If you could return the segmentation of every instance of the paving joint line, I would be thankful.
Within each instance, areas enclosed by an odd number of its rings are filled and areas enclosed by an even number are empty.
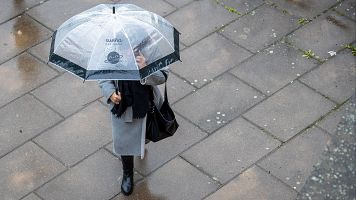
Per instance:
[[[259,160],[255,162],[257,164],[258,162],[274,152],[275,151],[283,146],[290,141],[303,133],[310,128],[311,128],[316,125],[315,124],[315,123],[320,120],[321,116],[320,118],[316,120],[309,125],[284,142],[281,143],[278,147],[274,149],[263,157],[259,159]],[[267,99],[265,99],[261,101],[256,103],[256,104],[247,109],[247,110],[236,117],[230,120],[224,125],[220,127],[219,127],[206,137],[203,139],[205,139],[213,134],[217,132],[228,124],[232,121],[233,121],[240,117],[244,117],[244,114],[248,112],[255,107],[266,100]],[[202,140],[191,146],[184,151],[186,151],[202,141]],[[290,83],[279,89],[281,90],[286,87],[290,85],[292,83]],[[185,117],[178,112],[176,111],[177,113],[185,119],[186,119]],[[271,95],[271,96],[278,92],[279,90],[275,92]],[[199,126],[194,123],[192,124],[196,125],[198,128]]]
[[[150,176],[158,170],[174,159],[181,156],[179,155],[182,154],[189,149],[200,142],[208,137],[208,133],[205,134],[207,135],[203,137],[194,143],[189,146],[179,153],[176,154],[176,155],[164,162],[155,169],[145,175],[141,173],[139,174],[141,174],[146,178]],[[195,126],[194,123],[193,126]],[[197,128],[199,128],[198,126]]]
[[[218,31],[217,30],[216,34],[222,37],[231,43],[235,46],[236,46],[248,52],[252,55],[258,54],[250,50],[236,42],[231,39],[223,34],[220,30],[220,32]]]
[[[219,74],[212,78],[211,78],[209,82],[205,83],[199,87],[195,85],[189,84],[190,85],[191,85],[196,88],[194,90],[179,98],[171,105],[173,105],[177,103],[186,97],[196,92],[197,92],[208,85],[213,83],[214,81],[214,80],[218,79],[226,74],[232,75],[240,81],[241,81],[239,78],[228,72],[230,71],[241,64],[248,61],[252,56],[253,58],[253,54],[243,60],[237,64],[227,68]],[[191,83],[191,82],[178,74],[174,73],[173,74],[175,75],[189,83]],[[249,84],[247,84],[250,87],[254,89],[258,92],[262,94],[264,94],[264,93],[260,91],[260,90]],[[246,84],[246,83],[247,82],[243,81],[242,82]]]
[[[310,128],[309,126],[307,127],[294,135],[294,136],[287,140],[283,143],[280,144],[280,145],[269,152],[267,153],[257,160],[252,164],[244,169],[244,170],[237,174],[227,181],[224,185],[226,185],[233,180],[250,168],[254,166],[252,165],[258,165],[260,168],[259,163],[271,155],[284,146],[292,140],[298,136],[304,133],[305,131],[306,130]],[[212,194],[213,193],[217,191],[218,190],[216,190],[204,197],[205,198]],[[282,180],[278,179],[279,180],[283,182]],[[288,186],[290,187],[289,184]],[[293,188],[292,189],[295,191]],[[325,134],[327,134],[326,132]]]
[[[66,165],[64,161],[63,161],[58,157],[47,150],[41,145],[33,139],[29,140],[36,145],[36,146],[42,150],[51,157],[55,160],[61,164],[65,167],[68,168],[68,166]]]
[[[233,121],[248,112],[255,107],[266,100],[270,97],[277,93],[278,92],[291,84],[292,83],[287,83],[286,85],[282,87],[278,90],[270,95],[269,97],[265,98],[262,100],[258,102],[257,102],[253,105],[247,109],[239,115],[236,116],[236,117],[229,120],[223,125],[219,127],[212,132],[210,133],[198,125],[193,122],[189,119],[187,118],[183,115],[179,113],[180,112],[174,109],[175,112],[182,117],[188,121],[192,123],[196,126],[198,127],[205,132],[207,132],[209,136],[213,134],[219,130],[224,127],[232,121]],[[177,102],[173,103],[176,104]],[[209,84],[211,84],[210,82]]]
[[[339,15],[344,17],[354,22],[356,22],[356,20],[353,19],[347,15],[342,12],[341,12],[337,10],[336,10],[335,6],[334,8],[330,9]]]
[[[327,96],[323,94],[316,89],[308,85],[304,82],[298,79],[297,81],[303,85],[310,89],[321,96],[322,96],[326,99],[330,101],[336,105],[339,105],[339,103]]]
[[[211,182],[216,183],[218,187],[219,186],[221,186],[224,184],[222,183],[221,183],[219,179],[215,180],[216,179],[213,179],[217,177],[213,176],[201,168],[196,166],[188,160],[183,157],[184,156],[178,155],[179,158],[183,160],[196,169],[206,176],[208,176],[210,178]]]
[[[30,7],[26,8],[22,11],[16,15],[7,19],[4,21],[0,23],[0,26],[18,17],[19,16],[23,15],[25,13],[29,10],[31,10],[31,9],[41,5],[46,2],[50,0],[43,0],[43,3],[38,3]]]
[[[286,183],[281,179],[276,176],[272,173],[258,164],[255,165],[255,166],[266,173],[270,176],[274,178],[275,179],[277,180],[275,181],[282,183],[280,184],[284,185],[293,191],[297,193],[300,193],[290,185]]]
[[[261,131],[266,135],[269,137],[270,137],[280,142],[281,144],[284,143],[282,139],[274,135],[270,132],[257,124],[246,117],[245,116],[241,116],[241,118],[242,118],[248,122],[253,125]]]
[[[31,141],[35,143],[39,146],[41,146],[34,141],[34,140],[41,135],[51,129],[55,127],[66,120],[66,119],[70,117],[68,116],[67,118],[63,118],[57,122],[52,125],[41,131],[37,134],[25,141],[19,145],[18,145],[13,149],[5,154],[1,156],[0,155],[0,159],[11,153],[26,143]],[[85,108],[87,107],[83,107],[82,110]],[[110,143],[110,142],[106,144],[106,145]],[[93,103],[96,101],[92,102]],[[76,111],[79,112],[81,111]]]
[[[231,69],[223,71],[222,73],[218,75],[214,78],[212,79],[215,79],[221,76],[225,73],[228,72],[233,69],[246,62],[250,59],[257,55],[261,52],[279,43],[281,44],[285,44],[296,50],[300,50],[293,47],[296,47],[286,41],[285,40],[286,37],[302,27],[303,26],[299,26],[294,29],[277,40],[275,41],[263,48],[254,53],[250,56],[234,66]],[[174,104],[178,103],[180,101],[184,98],[204,87],[212,82],[211,80],[210,82],[205,84],[200,87],[196,87],[195,86],[196,90],[191,92],[175,101]],[[208,37],[214,33],[220,31],[218,30],[217,30],[212,33],[189,46],[190,47],[194,45],[200,41]],[[249,86],[264,94],[268,97],[272,96],[275,93],[270,94],[266,94],[262,92],[249,84],[247,85]],[[174,74],[180,78],[190,83],[189,81],[188,81],[183,77],[175,73],[172,74]],[[264,5],[266,4],[261,4],[261,5],[250,11],[251,12]],[[317,65],[322,64],[321,61],[314,59],[319,62]],[[242,80],[232,73],[229,73],[236,77],[240,80]],[[233,41],[231,41],[235,44],[239,46],[239,44]],[[308,70],[304,73],[309,72]],[[184,49],[184,50],[188,48],[188,47]],[[293,81],[297,79],[297,78],[293,80]],[[278,89],[276,92],[279,91]],[[225,25],[228,26],[228,25],[229,24]]]
[[[46,38],[44,40],[40,40],[39,42],[33,44],[27,48],[18,52],[13,56],[9,56],[11,57],[5,59],[4,61],[0,61],[0,65],[2,65],[19,56],[25,53],[27,53],[27,50],[34,47],[35,46],[49,39],[50,37]]]
[[[176,10],[180,8],[174,5],[168,1],[166,0],[161,0],[164,2],[170,5],[176,9],[174,10]]]
[[[228,22],[222,26],[218,26],[212,30],[213,31],[207,33],[207,35],[205,35],[201,38],[193,42],[189,45],[187,45],[183,43],[186,47],[185,49],[189,47],[192,47],[193,46],[202,40],[210,36],[224,28],[238,20],[243,17],[247,15],[264,5],[266,4],[264,3],[260,5],[249,11],[242,15],[241,15],[234,19]]]
[[[52,32],[52,35],[53,33],[55,30],[54,30],[41,22],[26,12],[25,13],[27,16],[41,25],[45,28]]]
[[[53,181],[57,178],[61,176],[63,174],[67,172],[76,166],[80,164],[80,163],[88,158],[98,152],[103,148],[101,147],[99,148],[93,152],[89,154],[85,157],[74,164],[72,165],[67,165],[63,166],[66,168],[63,171],[57,174],[47,181],[45,182],[41,185],[35,188],[30,192],[25,195],[26,196],[30,194],[32,192],[36,193],[39,196],[43,198],[43,197],[39,195],[37,191],[42,187],[48,183]]]
[[[24,96],[31,93],[32,92],[38,88],[48,83],[54,79],[60,76],[60,75],[62,75],[57,73],[56,75],[44,82],[40,84],[26,92],[13,99],[6,103],[0,106],[0,110],[1,109],[14,102]]]
[[[333,134],[321,127],[320,127],[318,123],[325,119],[327,117],[334,112],[337,112],[340,108],[341,110],[341,107],[347,104],[347,103],[351,98],[350,96],[349,98],[345,100],[345,101],[341,103],[336,105],[334,108],[329,111],[319,119],[315,122],[315,126],[319,127],[320,128],[329,133],[331,134],[329,135],[333,135]]]
[[[287,33],[283,36],[270,44],[261,49],[256,52],[251,52],[250,50],[246,49],[248,52],[252,53],[252,55],[242,61],[231,68],[231,69],[223,71],[223,72],[214,78],[212,79],[215,79],[221,76],[225,73],[237,67],[257,55],[262,51],[264,51],[269,48],[279,43],[288,45],[288,44],[290,44],[285,41],[284,41],[286,37],[302,27],[303,26],[297,26],[296,28]],[[200,41],[206,38],[215,33],[224,37],[230,41],[234,44],[245,49],[244,47],[228,38],[224,35],[218,32],[222,29],[235,21],[236,21],[242,17],[249,14],[250,12],[254,11],[259,8],[267,4],[265,3],[264,3],[246,13],[237,19],[234,20],[228,23],[221,28],[216,30],[213,31],[215,32],[210,33],[206,36],[193,43],[189,46],[185,45],[187,47],[182,50],[185,50],[192,46],[193,46]],[[210,82],[205,84],[200,87],[196,87],[195,85],[191,85],[196,88],[196,90],[191,92],[175,101],[174,104],[175,104],[180,101],[187,96],[188,96],[193,93],[207,85],[211,83],[212,81]],[[273,94],[269,95],[264,93],[249,84],[247,85],[255,89],[263,94],[267,95],[267,97],[271,96]],[[175,73],[173,73],[173,74],[186,81],[189,83],[191,82],[187,80],[183,77]],[[229,73],[236,77],[240,80],[238,77],[231,73]],[[293,47],[295,46],[289,45]],[[317,60],[317,61],[321,62],[318,60]]]
[[[27,49],[26,52],[27,53],[34,57],[42,63],[46,65],[57,72],[59,73],[57,74],[64,74],[65,72],[66,71],[61,71],[57,68],[59,67],[55,67],[51,65],[48,64],[51,62],[46,62],[36,55],[29,51],[31,49]],[[43,42],[39,43],[41,44],[45,42],[44,40]]]
[[[33,194],[41,200],[46,200],[43,198],[38,194],[36,193],[38,192],[33,191]]]
[[[36,100],[49,109],[58,115],[64,120],[65,118],[64,116],[53,108],[48,105],[39,98],[34,94],[33,93],[29,93],[30,97],[31,96]]]
[[[39,189],[46,184],[50,182],[56,178],[60,176],[65,173],[68,169],[64,168],[66,169],[64,169],[57,174],[55,175],[51,178],[46,181],[42,184],[38,186],[31,191],[22,196],[21,199],[22,199],[31,194],[32,193],[34,193],[42,199],[44,199],[43,197],[38,194],[37,190]]]
[[[183,82],[186,81],[184,82],[191,86],[195,88],[195,90],[199,89],[199,87],[195,86],[197,85],[191,84],[191,82],[184,77],[175,72],[171,70],[169,72],[173,74],[179,78],[183,80]],[[168,76],[167,80],[169,78],[169,74]]]
[[[192,1],[178,8],[172,12],[165,16],[165,18],[168,17],[178,11],[186,7],[191,4],[195,3],[193,2],[198,2],[196,0],[192,0]],[[176,7],[175,5],[174,7]]]
[[[32,141],[32,139],[33,139],[45,132],[53,128],[65,120],[63,119],[61,119],[52,125],[48,127],[36,134],[32,137],[29,138],[23,142],[18,145],[17,145],[12,149],[4,154],[0,156],[0,160],[1,159],[9,154],[13,152],[28,142]]]
[[[255,90],[256,92],[260,93],[261,96],[265,98],[263,100],[267,99],[269,97],[268,94],[266,94],[262,91],[249,83],[246,81],[242,79],[234,74],[229,71],[231,70],[227,71],[228,74],[233,76],[235,78],[243,83],[248,86]]]
[[[66,116],[65,117],[64,121],[78,113],[82,111],[88,107],[93,104],[98,100],[100,99],[100,97],[95,99],[91,101],[90,101],[83,105],[86,105],[80,108],[81,109],[76,110],[68,115]]]

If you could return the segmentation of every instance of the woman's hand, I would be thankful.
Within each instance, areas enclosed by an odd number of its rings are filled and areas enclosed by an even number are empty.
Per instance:
[[[110,100],[115,104],[119,104],[121,100],[121,95],[119,91],[117,95],[116,92],[112,92],[114,93],[110,96]]]
[[[142,53],[140,51],[138,52],[139,54],[140,55],[136,56],[136,61],[140,69],[141,69],[146,66],[146,60]]]

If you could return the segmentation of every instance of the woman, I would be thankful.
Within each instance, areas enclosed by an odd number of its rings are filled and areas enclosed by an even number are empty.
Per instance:
[[[140,156],[142,160],[144,156],[145,135],[146,129],[146,114],[149,108],[148,103],[149,100],[152,96],[148,96],[153,93],[153,101],[158,108],[162,105],[163,99],[157,86],[158,85],[164,83],[166,79],[162,72],[163,71],[167,76],[169,71],[165,68],[158,71],[141,81],[121,81],[105,80],[99,81],[99,85],[102,91],[104,97],[111,110],[113,145],[113,153],[121,157],[123,169],[123,176],[121,186],[121,190],[124,195],[130,195],[133,190],[133,176],[134,156]],[[142,52],[147,55],[147,60],[140,51],[135,60],[140,68],[146,67],[146,63],[154,61],[158,56],[158,51]],[[118,87],[118,93],[114,92]]]

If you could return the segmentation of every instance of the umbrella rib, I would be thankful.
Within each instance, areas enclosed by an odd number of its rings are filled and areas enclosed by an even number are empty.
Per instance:
[[[99,41],[99,40],[105,32],[103,30],[100,36],[99,36],[94,46],[93,45],[93,50],[92,52],[89,60],[88,61],[88,67],[89,69],[89,65],[93,55],[93,51],[96,49],[95,48],[97,45]],[[106,27],[110,21],[107,21],[103,27]]]
[[[135,59],[135,57],[131,43],[129,38],[123,26],[119,23],[116,24],[119,24],[119,27],[120,25],[127,39],[130,46],[130,48],[132,51],[133,56]],[[139,68],[137,64],[136,65],[138,71],[139,69]]]
[[[173,50],[174,50],[174,48],[166,37],[155,27],[148,23],[144,21],[133,17],[134,18],[130,18],[126,16],[121,15],[119,16],[124,17],[129,19],[133,19],[141,22],[142,23],[149,25],[149,27],[152,27],[165,39]],[[148,10],[147,12],[149,12]]]
[[[78,25],[78,26],[67,32],[59,43],[58,43],[57,47],[60,46],[60,45],[64,40],[67,36],[69,34],[73,31],[77,29],[79,27],[87,23],[88,22],[92,21],[90,20],[88,21],[83,23]]]

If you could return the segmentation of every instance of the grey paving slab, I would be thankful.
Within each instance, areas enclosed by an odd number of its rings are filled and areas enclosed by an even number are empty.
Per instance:
[[[282,183],[278,180],[259,168],[260,167],[253,166],[234,179],[214,193],[205,199],[206,200],[244,200],[256,200],[260,199],[269,200],[293,200],[297,197],[297,193],[287,186]]]
[[[93,101],[97,99],[101,96],[101,92],[97,82],[95,81],[88,81],[84,83],[82,80],[73,75],[69,73],[64,73],[64,74],[52,80],[46,84],[40,87],[33,91],[33,94],[37,97],[60,113],[65,117],[85,107],[88,103]]]
[[[50,39],[44,41],[37,45],[29,49],[28,48],[28,52],[41,60],[46,63],[50,66],[57,71],[61,73],[65,72],[65,70],[61,68],[60,68],[55,65],[51,63],[48,63],[49,59],[49,55],[52,38],[48,38]]]
[[[309,73],[300,78],[300,80],[323,94],[340,103],[344,102],[354,94],[356,90],[356,57],[352,55],[350,50],[346,50],[339,53],[334,57],[330,59],[320,66]]]
[[[254,52],[256,52],[278,40],[282,38],[286,34],[298,27],[297,19],[296,18],[274,8],[268,5],[264,5],[255,10],[249,14],[242,17],[226,27],[221,31],[224,35],[241,45]]]
[[[332,51],[336,52],[341,49],[342,49],[344,45],[351,43],[356,40],[356,23],[350,20],[345,17],[339,15],[334,12],[327,12],[315,20],[314,20],[296,31],[292,34],[287,37],[287,41],[293,45],[303,50],[310,50],[322,59],[328,58],[333,54]]]
[[[147,175],[165,163],[203,138],[207,136],[207,134],[203,132],[195,126],[182,118],[176,115],[178,122],[180,126],[178,130],[175,135],[171,137],[156,143],[151,142],[146,145],[146,150],[144,159],[140,159],[139,157],[136,157],[134,165],[135,165],[135,169],[139,171],[142,175]],[[106,147],[112,152],[112,144]]]
[[[147,10],[158,14],[159,15],[164,16],[174,11],[176,8],[162,0],[149,1],[145,0],[122,0],[118,3],[127,3],[134,4],[143,8]]]
[[[201,142],[183,153],[183,157],[204,171],[213,176],[223,184],[244,170],[265,155],[270,152],[278,146],[281,143],[269,136],[242,118],[238,118]]]
[[[179,48],[181,50],[182,50],[186,48],[186,46],[182,43],[180,41]]]
[[[356,21],[356,2],[352,0],[347,0],[342,2],[341,2],[335,7],[336,11],[343,15],[345,15]]]
[[[49,180],[61,172],[66,168],[51,157],[45,152],[33,143],[29,142],[23,145],[14,151],[2,158],[0,164],[0,193],[2,199],[19,199],[29,193]]]
[[[225,74],[201,89],[190,95],[173,105],[173,108],[181,114],[186,117],[199,126],[210,133],[229,122],[231,120],[235,118],[252,106],[263,99],[263,95],[247,85],[243,83],[231,75],[229,74]]]
[[[53,0],[47,1],[42,4],[31,9],[27,12],[30,16],[34,17],[34,18],[53,30],[55,30],[64,22],[71,17],[79,13],[97,5],[101,3],[113,3],[109,0],[93,0],[89,1],[85,0],[78,0],[74,1],[70,0]]]
[[[321,155],[326,147],[330,142],[330,137],[319,129],[317,128],[309,129],[302,134],[290,141],[280,148],[275,152],[261,161],[258,165],[262,167],[271,173],[275,176],[295,189],[295,190],[300,191],[300,190],[313,169],[313,166],[318,163]]]
[[[195,1],[188,6],[184,7],[168,16],[167,15],[167,20],[171,22],[177,29],[179,31],[184,34],[179,36],[183,43],[189,46],[193,43],[206,36],[213,31],[219,29],[223,25],[229,22],[238,17],[237,15],[226,10],[222,6],[211,0],[203,0],[199,1]]]
[[[55,179],[47,183],[35,192],[44,199],[61,200],[77,199],[94,200],[110,199],[111,198],[120,192],[120,187],[121,181],[117,180],[122,176],[121,161],[103,149],[97,152],[69,170],[59,176]]]
[[[189,3],[193,1],[194,0],[166,0],[166,1],[179,8],[183,6],[188,4]]]
[[[250,11],[263,4],[264,3],[263,0],[215,0],[215,1],[220,3],[225,9],[235,9],[236,13],[240,15],[244,14]]]
[[[325,130],[331,134],[335,134],[337,130],[338,125],[346,112],[345,104],[336,110],[335,110],[329,114],[319,122],[316,125],[324,130]]]
[[[52,33],[47,29],[26,15],[22,15],[11,20],[5,23],[0,25],[0,33],[1,37],[0,50],[1,54],[0,55],[0,63],[1,63],[15,56],[19,53],[33,46],[50,37]]]
[[[298,82],[294,82],[285,88],[276,93],[266,100],[255,107],[244,115],[244,116],[280,139],[286,141],[324,115],[332,109],[335,105],[330,101]]]
[[[231,70],[232,73],[241,79],[247,82],[251,85],[263,92],[267,95],[270,95],[315,66],[319,63],[314,60],[307,59],[302,57],[302,53],[290,47],[285,44],[278,44],[270,47],[259,53],[255,56]]]
[[[57,75],[57,72],[53,70],[48,66],[42,63],[32,56],[26,53],[24,53],[0,65],[0,69],[1,83],[0,87],[1,91],[0,96],[0,107],[7,103],[16,98],[32,90],[38,86],[44,83]]]
[[[62,119],[61,117],[51,110],[39,102],[33,97],[29,95],[26,95],[0,109],[0,157],[7,153],[26,141],[35,136],[49,127],[53,125]]]
[[[168,97],[170,104],[172,104],[176,102],[176,101],[194,90],[196,89],[188,83],[172,73],[170,73],[167,82],[167,89]],[[163,84],[162,84],[158,86],[160,90],[162,95],[164,95],[164,89],[165,85]]]
[[[295,15],[300,17],[309,18],[315,17],[317,15],[328,9],[332,6],[338,2],[334,0],[323,0],[322,2],[318,0],[298,1],[300,0],[269,0],[272,2],[276,4],[279,8],[283,10],[287,10],[290,14]]]
[[[48,62],[50,49],[52,39],[50,37],[49,39],[29,49],[28,51],[35,56],[42,60],[42,61],[47,63]]]
[[[22,199],[23,200],[41,200],[38,196],[33,193],[31,193],[31,194]]]
[[[355,93],[345,105],[346,111],[342,120],[339,124],[337,132],[331,137],[331,143],[323,153],[318,163],[314,167],[308,179],[298,195],[297,200],[314,199],[324,199],[325,197],[328,199],[356,199],[355,186],[355,162],[356,154],[355,147],[356,139],[355,135],[356,113],[356,95]]]
[[[42,1],[38,0],[30,0],[14,1],[9,0],[5,1],[2,1],[2,5],[0,8],[0,23],[4,22],[20,14],[25,11],[29,8],[38,4]]]
[[[34,139],[35,141],[53,155],[57,157],[67,165],[72,165],[95,151],[106,144],[111,141],[111,128],[109,112],[100,102],[94,102],[81,111],[75,114],[53,128],[43,133]]]
[[[144,181],[137,184],[133,192],[129,198],[127,198],[121,193],[116,197],[112,200],[131,199],[135,199],[139,200],[145,199],[150,200],[148,199],[162,200],[167,199],[171,200],[194,199],[201,199],[209,193],[217,189],[218,185],[214,182],[207,176],[203,174],[198,170],[182,159],[178,157],[168,163],[148,177]]]
[[[202,40],[190,47],[185,50],[181,53],[181,58],[183,62],[178,62],[172,65],[170,69],[174,72],[187,79],[190,83],[200,87],[210,82],[214,78],[225,71],[235,66],[253,54],[235,45],[230,41],[223,37],[215,33],[210,36]]]

